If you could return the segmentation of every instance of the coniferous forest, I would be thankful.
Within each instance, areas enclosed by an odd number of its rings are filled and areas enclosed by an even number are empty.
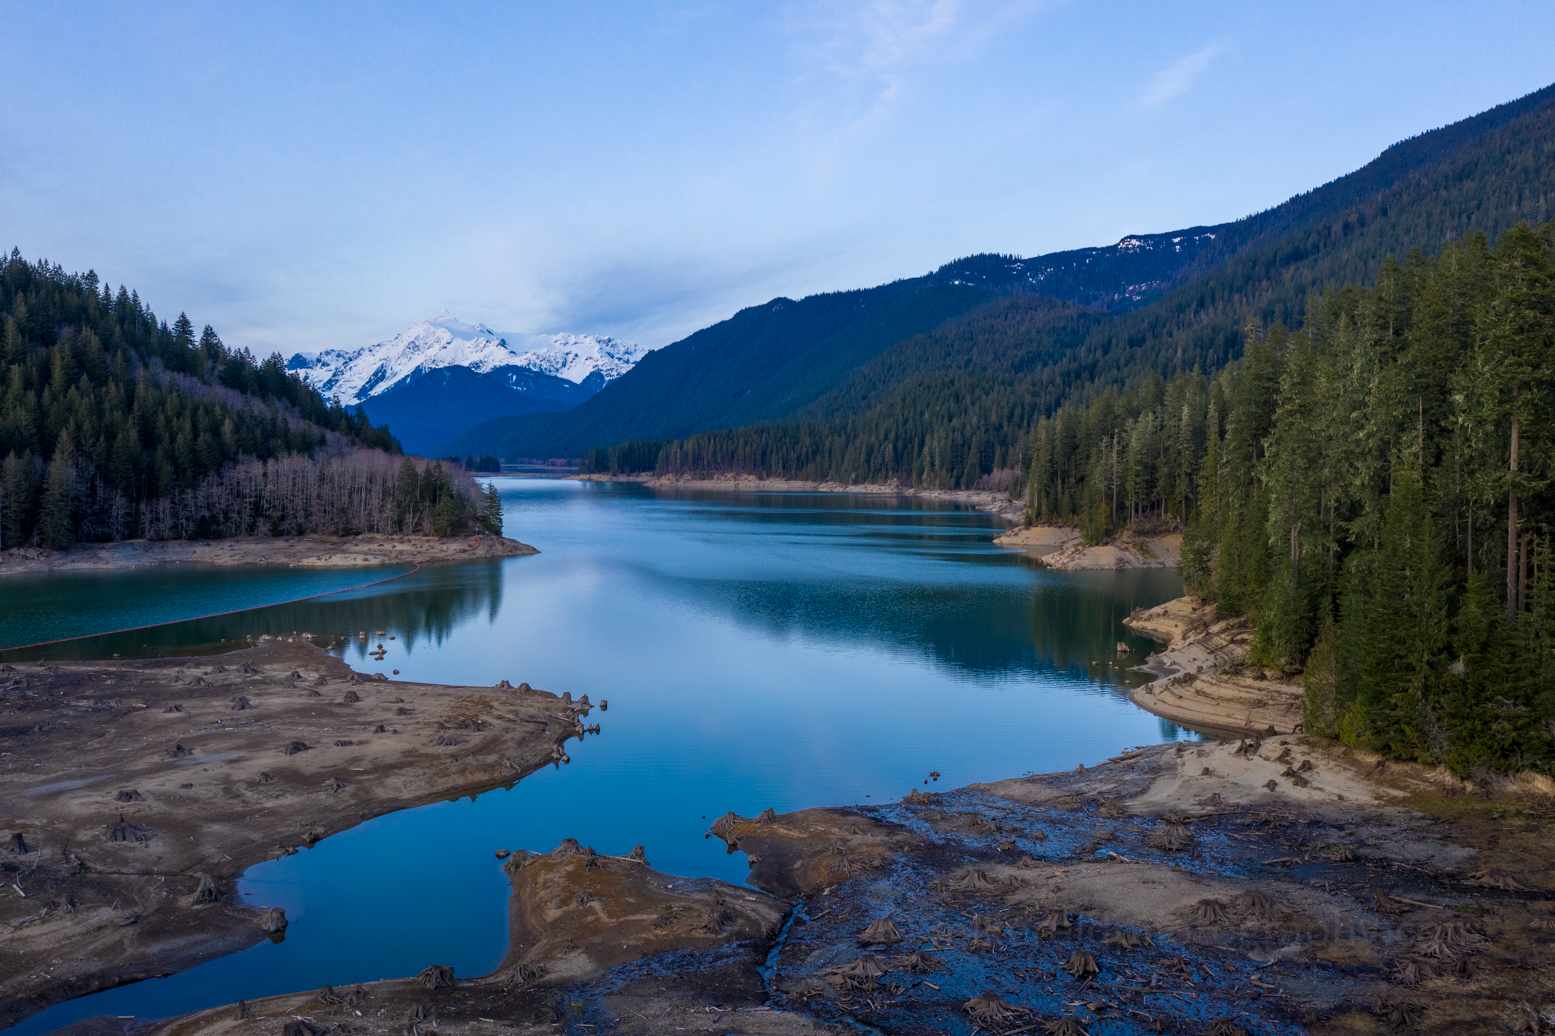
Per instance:
[[[1025,494],[1031,522],[1075,524],[1091,543],[1126,529],[1183,529],[1182,575],[1225,613],[1257,620],[1253,660],[1303,677],[1307,690],[1306,729],[1399,757],[1446,764],[1459,773],[1550,767],[1555,761],[1555,544],[1555,222],[1535,229],[1519,224],[1492,245],[1480,234],[1436,255],[1385,261],[1372,287],[1353,285],[1307,299],[1299,329],[1253,321],[1241,330],[1242,356],[1216,371],[1178,370],[1169,380],[1149,368],[1121,391],[1113,384],[1081,401],[1048,380],[1045,350],[1066,347],[1057,324],[1083,334],[1087,313],[1046,300],[1002,299],[907,345],[905,353],[935,354],[940,369],[909,381],[852,417],[831,422],[796,421],[601,448],[584,456],[585,471],[744,471],[766,476],[953,487],[1015,488]]]
[[[262,360],[225,346],[210,325],[198,333],[183,313],[170,327],[122,285],[116,292],[92,274],[71,274],[47,262],[29,263],[15,250],[0,263],[0,547],[60,547],[83,541],[365,531],[421,532],[447,535],[500,524],[500,514],[461,469],[392,457],[401,450],[389,431],[323,397],[286,371],[279,353]]]
[[[1257,620],[1252,660],[1304,676],[1306,730],[1459,772],[1550,767],[1555,726],[1555,577],[1551,576],[1555,435],[1551,394],[1555,381],[1555,224],[1510,230],[1492,250],[1480,236],[1428,259],[1387,264],[1374,289],[1347,288],[1311,302],[1301,330],[1248,328],[1243,358],[1211,380],[1192,373],[1061,411],[1039,422],[1031,438],[1027,501],[1035,519],[1077,523],[1092,540],[1125,526],[1185,527],[1181,571],[1190,586],[1228,613]]]

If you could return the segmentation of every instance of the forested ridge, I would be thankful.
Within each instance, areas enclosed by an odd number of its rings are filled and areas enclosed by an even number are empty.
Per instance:
[[[1216,229],[1227,243],[1202,250],[1194,264],[1216,262],[1206,273],[1135,311],[1113,316],[1096,309],[1055,324],[1035,312],[1059,313],[1053,300],[1029,310],[1030,296],[994,299],[887,349],[785,421],[704,432],[676,439],[603,444],[584,453],[585,471],[740,471],[764,476],[965,488],[1002,482],[1009,470],[1024,471],[1035,419],[1110,393],[1137,392],[1195,369],[1213,374],[1241,354],[1245,325],[1300,327],[1309,296],[1376,281],[1390,255],[1403,256],[1418,248],[1430,254],[1481,232],[1493,238],[1521,221],[1540,224],[1555,214],[1555,87],[1469,120],[1407,141],[1356,173],[1244,221]],[[981,284],[998,282],[996,264],[983,263]],[[1091,322],[1084,336],[1073,334],[1081,318]]]
[[[1310,302],[1302,329],[1249,327],[1244,358],[1208,382],[1195,372],[1067,409],[1039,423],[1032,437],[1028,500],[1037,520],[1079,523],[1092,540],[1120,527],[1185,524],[1181,571],[1192,586],[1227,613],[1256,618],[1253,661],[1305,674],[1306,729],[1405,758],[1447,765],[1458,773],[1550,767],[1555,729],[1555,576],[1551,572],[1555,488],[1555,223],[1509,230],[1493,250],[1479,234],[1435,258],[1388,263],[1372,289],[1347,288]]]
[[[15,250],[0,263],[0,544],[60,547],[79,541],[313,531],[353,531],[383,508],[367,506],[365,474],[373,463],[346,464],[343,458],[358,450],[376,454],[392,464],[383,493],[401,495],[396,510],[406,531],[460,531],[478,521],[484,502],[461,471],[413,464],[416,502],[405,495],[410,485],[388,457],[400,448],[388,430],[323,398],[286,369],[279,353],[258,361],[246,350],[230,350],[208,324],[199,334],[184,313],[169,326],[123,285],[115,291],[92,273],[72,274],[49,262],[28,262]],[[333,495],[354,494],[354,507],[332,506]],[[339,483],[347,471],[361,477],[351,486]]]

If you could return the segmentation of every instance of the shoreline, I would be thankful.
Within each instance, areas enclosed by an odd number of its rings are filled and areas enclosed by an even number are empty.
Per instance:
[[[906,496],[964,504],[995,515],[1018,525],[1026,508],[1023,502],[1010,499],[1007,492],[988,490],[945,490],[876,483],[851,484],[829,481],[774,479],[760,479],[753,475],[727,475],[711,477],[696,477],[680,475],[620,475],[583,474],[567,476],[568,480],[607,483],[617,482],[643,485],[649,488],[682,489],[727,492],[804,492],[872,494]]]
[[[46,572],[121,569],[165,564],[240,565],[268,565],[298,567],[363,567],[523,556],[540,553],[535,547],[507,537],[479,536],[439,538],[407,535],[365,534],[353,536],[246,537],[210,540],[128,540],[102,544],[79,544],[58,551],[27,546],[0,552],[0,576]]]
[[[0,852],[1,877],[24,893],[0,897],[0,1026],[11,1025],[56,1003],[132,981],[180,971],[285,932],[285,915],[249,908],[235,893],[235,882],[250,866],[313,844],[376,816],[509,785],[545,765],[565,761],[564,741],[583,735],[588,706],[519,684],[484,688],[421,684],[360,673],[302,637],[284,637],[218,656],[0,666],[5,721],[0,727],[0,826],[9,843]]]
[[[1072,526],[1024,525],[996,537],[994,541],[999,546],[1023,550],[1046,567],[1065,571],[1175,568],[1180,556],[1182,533],[1147,534],[1123,533],[1097,545],[1085,546],[1078,528]]]
[[[422,1022],[478,1036],[682,1032],[793,1034],[1035,1032],[1327,1033],[1392,1031],[1399,1018],[1430,1033],[1502,1031],[1520,1002],[1541,1004],[1555,994],[1555,971],[1543,965],[1545,935],[1555,873],[1549,788],[1526,783],[1475,800],[1450,776],[1297,735],[1260,741],[1165,744],[1132,748],[1096,766],[943,791],[914,788],[901,802],[719,818],[707,832],[750,859],[749,886],[661,874],[650,867],[651,846],[591,848],[567,838],[552,851],[499,850],[496,857],[511,883],[509,952],[491,975],[469,977],[432,965],[416,976],[272,996],[156,1022],[94,1019],[70,1030],[107,1036],[217,1036],[304,1022],[312,1033],[347,1024],[353,1034],[395,1036]]]
[[[1136,668],[1157,678],[1131,692],[1130,699],[1143,709],[1189,728],[1231,732],[1239,736],[1298,735],[1302,730],[1303,687],[1281,673],[1247,663],[1244,656],[1256,630],[1246,618],[1221,619],[1215,606],[1188,595],[1147,610],[1138,610],[1123,621],[1126,626],[1167,645]]]

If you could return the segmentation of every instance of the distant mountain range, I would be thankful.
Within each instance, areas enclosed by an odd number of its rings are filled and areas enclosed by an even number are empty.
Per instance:
[[[1031,257],[987,254],[958,259],[926,275],[866,289],[767,301],[651,353],[603,390],[564,412],[529,412],[483,421],[449,444],[450,451],[508,456],[579,456],[593,448],[786,422],[813,430],[794,434],[836,460],[809,458],[803,463],[837,472],[854,439],[838,422],[876,422],[880,441],[895,451],[957,441],[954,451],[980,451],[950,465],[970,478],[1014,457],[1033,421],[1053,408],[1194,367],[1212,373],[1239,356],[1246,322],[1300,324],[1307,296],[1347,284],[1371,284],[1386,261],[1483,232],[1493,237],[1521,220],[1539,224],[1555,215],[1555,86],[1479,114],[1396,144],[1359,170],[1255,215],[1229,223],[1123,238],[1118,244]],[[975,394],[919,429],[902,422],[925,422],[951,384],[946,378],[973,374],[1021,381],[1021,411],[988,415]],[[1071,308],[1011,306],[1020,296],[1041,296]]]
[[[346,407],[362,406],[374,423],[388,423],[408,451],[429,455],[481,420],[540,411],[563,411],[576,406],[631,369],[649,350],[643,346],[606,336],[572,334],[532,335],[498,333],[481,324],[465,324],[446,311],[420,322],[388,340],[355,350],[328,350],[315,355],[295,354],[286,365],[325,398],[338,397]]]

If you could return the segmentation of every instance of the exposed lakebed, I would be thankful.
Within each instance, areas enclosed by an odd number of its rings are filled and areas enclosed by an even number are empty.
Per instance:
[[[541,555],[489,563],[438,565],[365,590],[60,646],[78,656],[214,650],[256,633],[351,636],[337,648],[356,669],[442,683],[489,685],[503,679],[610,701],[600,734],[573,748],[571,765],[538,773],[510,789],[379,818],[293,856],[251,868],[240,886],[251,903],[284,907],[294,922],[284,938],[164,980],[143,982],[61,1005],[12,1030],[40,1033],[96,1013],[156,1017],[270,993],[413,973],[435,961],[467,975],[489,971],[505,952],[508,884],[491,853],[498,848],[549,849],[566,836],[615,854],[642,843],[658,871],[744,880],[746,859],[703,837],[709,822],[724,813],[896,799],[937,769],[941,788],[1089,764],[1128,746],[1179,736],[1174,728],[1130,705],[1124,692],[1150,643],[1120,625],[1131,610],[1177,596],[1179,581],[1163,571],[1055,573],[990,543],[1002,525],[980,512],[900,498],[819,494],[707,495],[659,493],[633,486],[502,479],[509,533],[540,548]],[[235,573],[162,569],[93,574],[89,593],[97,607],[146,599],[160,584],[200,588]],[[0,619],[11,643],[39,638],[19,634],[24,603],[7,593]],[[350,571],[329,585],[298,575],[304,593],[363,583],[368,574]],[[374,661],[355,634],[382,629],[387,657]],[[295,597],[281,575],[247,574],[283,597]]]

